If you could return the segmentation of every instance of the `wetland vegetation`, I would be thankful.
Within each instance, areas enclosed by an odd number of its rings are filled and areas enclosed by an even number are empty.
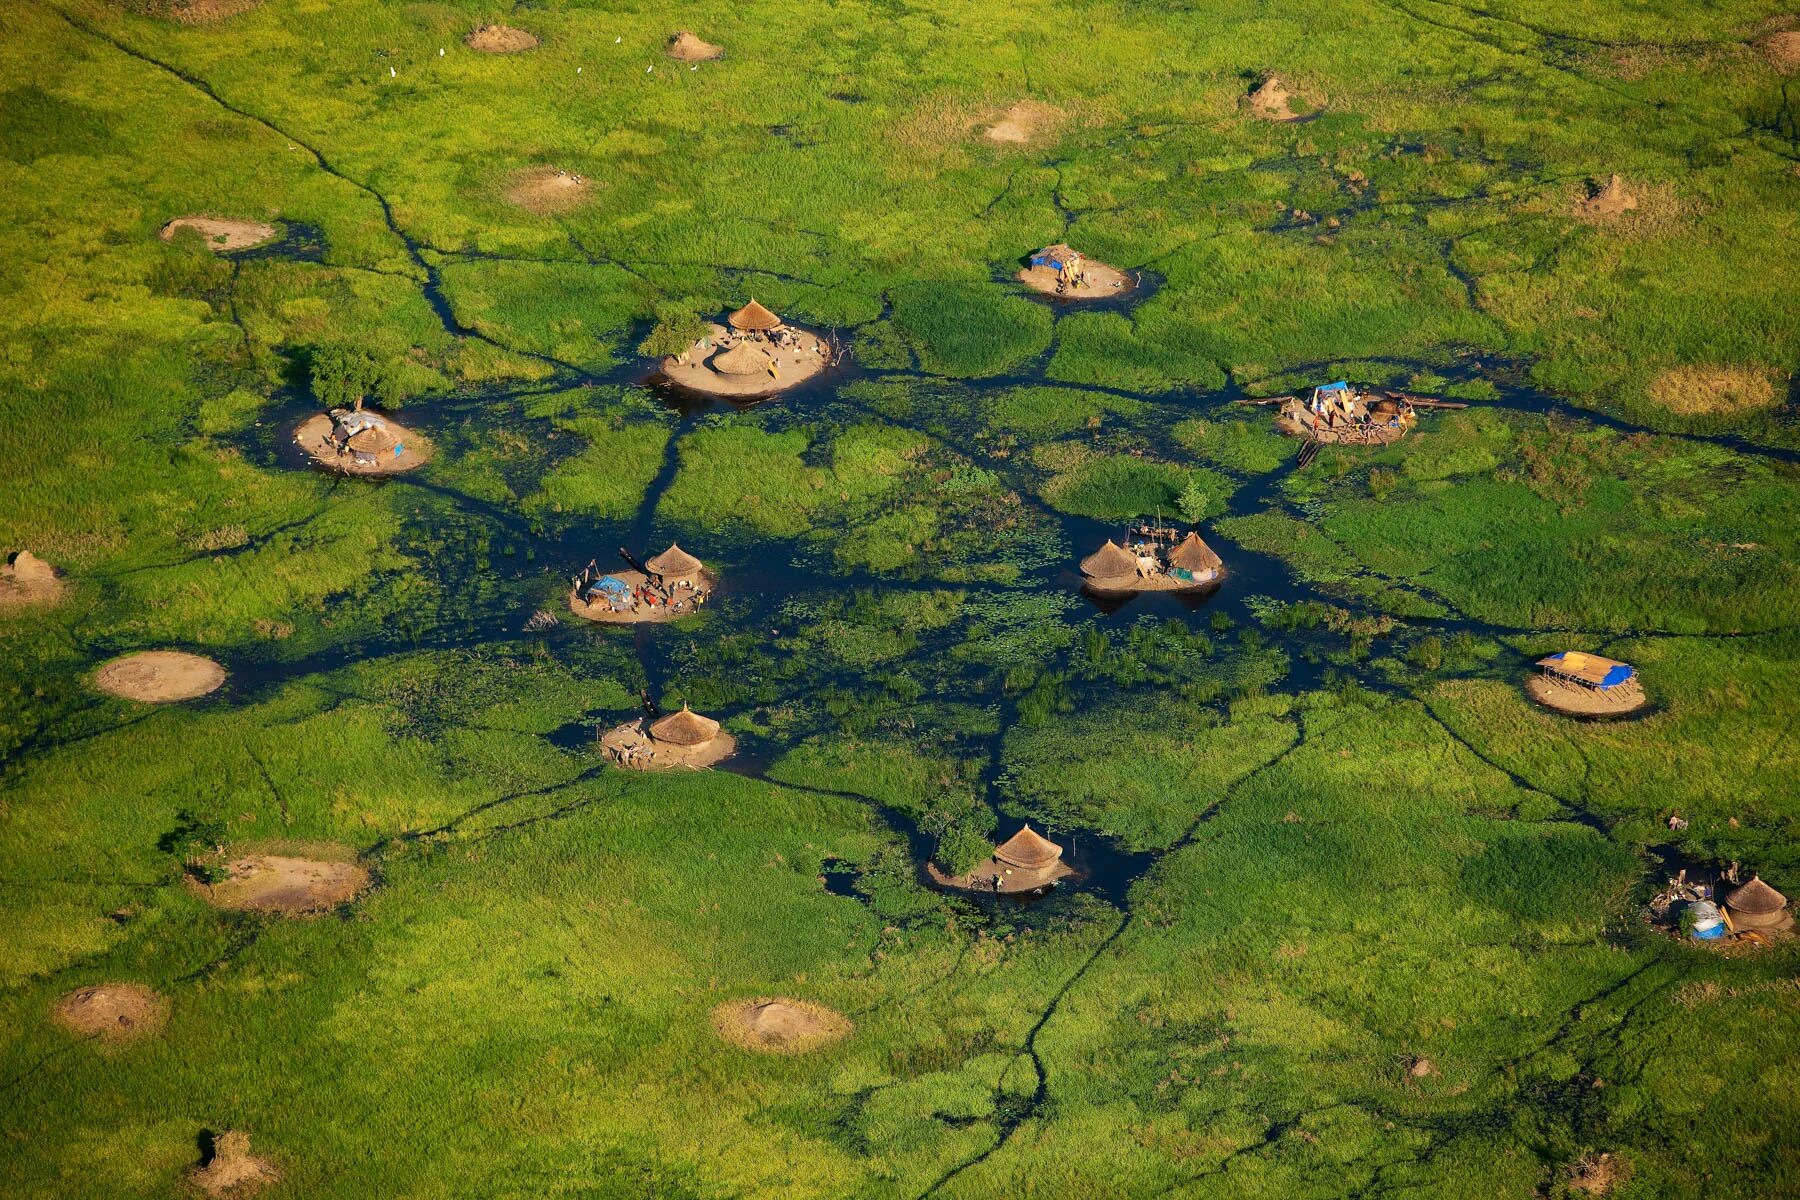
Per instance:
[[[1187,5],[640,6],[350,0],[22,0],[8,8],[0,96],[0,550],[30,550],[61,577],[0,604],[0,1184],[7,1197],[168,1197],[229,1175],[228,1146],[272,1196],[895,1197],[1760,1197],[1800,1193],[1800,949],[1721,952],[1650,929],[1640,915],[1673,863],[1742,864],[1800,895],[1800,439],[1794,379],[1800,364],[1800,135],[1792,5],[1423,0]],[[762,404],[732,407],[654,384],[655,358],[752,296],[848,351],[831,371]],[[1304,471],[1253,399],[1344,378],[1467,400],[1386,448],[1326,447]],[[566,613],[569,579],[589,561],[678,543],[719,571],[705,610],[658,626],[593,626]],[[1079,594],[1075,563],[1134,518],[1197,523],[1226,564],[1218,592],[1096,603]],[[431,461],[384,480],[319,471],[292,441],[301,420],[360,395],[430,441]],[[1567,647],[1632,662],[1652,701],[1636,720],[1576,723],[1531,705],[1520,686],[1533,660]],[[651,706],[717,717],[737,751],[711,771],[611,769],[596,737]],[[924,862],[962,873],[1027,822],[1063,847],[1073,875],[1032,903],[934,889]],[[1060,240],[1135,275],[1129,295],[1067,306],[1015,282],[1022,254]],[[223,669],[206,693],[152,704],[97,689],[101,665],[141,651],[187,651]],[[239,863],[275,864],[339,888],[230,904]],[[271,227],[239,250],[168,224],[186,216]],[[1259,120],[1249,92],[1278,71],[1294,120]],[[670,54],[684,27],[724,54]]]

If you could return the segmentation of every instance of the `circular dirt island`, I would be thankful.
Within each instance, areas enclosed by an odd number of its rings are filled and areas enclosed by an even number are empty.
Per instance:
[[[370,872],[354,860],[354,851],[346,846],[315,847],[313,853],[332,857],[303,857],[275,854],[249,854],[232,859],[227,866],[228,877],[218,883],[206,884],[191,880],[189,884],[214,906],[225,910],[266,912],[298,917],[319,916],[355,899],[370,883]]]
[[[208,248],[217,251],[233,251],[251,248],[272,240],[278,233],[276,226],[263,222],[202,216],[185,216],[173,219],[163,226],[159,235],[164,241],[172,241],[181,230],[193,230],[201,236]]]
[[[321,413],[304,420],[295,430],[294,441],[318,464],[328,469],[361,476],[380,476],[398,474],[413,470],[429,461],[432,448],[428,439],[386,417],[379,418],[380,424],[350,434],[339,415]]]
[[[1047,266],[1027,267],[1017,272],[1016,279],[1033,291],[1065,301],[1080,301],[1110,299],[1125,295],[1135,289],[1137,282],[1134,277],[1119,269],[1093,259],[1083,259],[1083,275],[1078,283],[1062,283],[1062,273]]]
[[[225,681],[226,673],[222,666],[209,658],[185,652],[157,650],[128,654],[106,663],[95,673],[94,684],[101,690],[128,699],[147,702],[172,702],[193,699],[216,691]]]
[[[677,586],[659,590],[645,574],[634,569],[609,573],[629,589],[630,599],[617,607],[603,592],[591,591],[589,600],[583,600],[579,586],[569,593],[569,610],[583,619],[598,623],[634,624],[667,622],[691,615],[706,601],[717,586],[717,579],[708,571],[697,572],[692,587]]]
[[[500,24],[485,24],[478,27],[464,38],[465,42],[472,50],[484,53],[501,54],[516,53],[535,49],[539,44],[539,38],[526,31]]]
[[[517,171],[510,176],[504,193],[507,201],[536,215],[559,215],[573,210],[585,203],[591,192],[591,182],[580,174],[550,165],[541,165]]]
[[[734,737],[720,729],[716,722],[685,710],[654,720],[642,718],[615,727],[600,738],[602,750],[618,767],[634,770],[651,771],[684,768],[697,770],[706,768],[731,756],[737,747]]]
[[[1561,714],[1578,717],[1597,718],[1624,716],[1639,711],[1647,705],[1648,698],[1641,685],[1635,678],[1604,691],[1563,681],[1541,674],[1535,674],[1527,678],[1525,689],[1528,696],[1539,705]]]
[[[721,1039],[743,1048],[766,1053],[798,1054],[818,1048],[845,1037],[855,1027],[849,1019],[836,1011],[813,1002],[783,997],[761,997],[722,1003],[712,1011],[712,1024]]]
[[[678,61],[693,63],[716,60],[722,57],[724,52],[722,47],[708,42],[689,31],[683,30],[671,36],[666,49],[667,55]]]
[[[788,390],[822,373],[832,362],[831,346],[814,332],[788,325],[767,338],[732,333],[724,326],[714,323],[708,325],[708,332],[683,355],[662,359],[660,376],[670,384],[706,395],[736,398],[758,398]]]
[[[51,566],[28,551],[20,550],[0,567],[0,612],[9,608],[53,604],[61,599],[66,587]]]
[[[150,988],[128,983],[105,983],[78,989],[62,996],[55,1005],[53,1013],[55,1022],[79,1038],[99,1038],[102,1042],[115,1044],[154,1034],[167,1021],[168,1002]]]

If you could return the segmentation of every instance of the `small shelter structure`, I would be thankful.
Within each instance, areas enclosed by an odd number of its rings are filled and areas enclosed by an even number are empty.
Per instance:
[[[1754,875],[1748,882],[1730,892],[1725,898],[1725,906],[1733,930],[1787,931],[1794,926],[1794,917],[1787,909],[1787,897]]]
[[[627,555],[632,568],[604,573],[593,560],[573,580],[568,604],[573,614],[598,623],[644,623],[669,621],[694,613],[708,600],[718,583],[700,560],[674,544],[667,550],[641,563]]]
[[[658,770],[682,767],[701,769],[726,758],[735,751],[735,738],[723,731],[718,721],[694,712],[685,703],[681,709],[654,719],[642,718],[616,727],[601,738],[602,749],[617,765],[634,770]]]
[[[788,389],[822,372],[835,359],[835,349],[817,334],[785,323],[781,317],[753,298],[746,305],[726,315],[725,324],[711,323],[704,334],[684,353],[665,358],[661,363],[662,379],[683,388],[711,395],[752,399]]]
[[[770,333],[782,327],[783,323],[780,317],[752,297],[746,305],[728,315],[727,322],[735,330],[754,333]]]
[[[351,474],[376,475],[394,474],[413,469],[428,460],[430,449],[428,441],[418,434],[408,430],[390,417],[357,407],[350,409],[337,408],[310,418],[299,426],[295,434],[295,442],[319,464]]]
[[[1067,299],[1098,299],[1123,295],[1135,286],[1135,280],[1123,271],[1088,257],[1064,243],[1055,243],[1027,255],[1025,267],[1016,277],[1034,291]]]
[[[1198,584],[1210,582],[1218,578],[1222,570],[1223,562],[1219,555],[1201,539],[1197,532],[1191,531],[1167,554],[1167,572],[1179,581]]]
[[[1619,661],[1586,652],[1570,650],[1551,654],[1537,661],[1538,674],[1527,682],[1527,693],[1540,704],[1564,713],[1581,716],[1606,716],[1623,714],[1643,707],[1647,699],[1635,669]]]
[[[1223,561],[1193,530],[1170,546],[1175,530],[1145,525],[1134,528],[1122,544],[1108,539],[1098,550],[1081,560],[1082,588],[1092,594],[1106,596],[1128,595],[1146,591],[1185,592],[1202,590],[1216,584],[1222,576]]]
[[[1307,400],[1289,396],[1282,402],[1276,418],[1276,429],[1289,436],[1324,443],[1341,443],[1385,446],[1403,437],[1416,421],[1416,414],[1411,401],[1394,396],[1376,396],[1345,381],[1336,381],[1315,388]]]
[[[1097,591],[1134,591],[1138,576],[1138,558],[1109,538],[1101,547],[1080,561],[1080,570],[1084,578],[1084,586]]]
[[[1026,823],[1009,839],[995,847],[991,857],[965,875],[949,876],[934,864],[928,864],[928,872],[934,881],[944,886],[979,892],[1013,894],[1043,892],[1074,872],[1062,860],[1063,848],[1035,831]]]

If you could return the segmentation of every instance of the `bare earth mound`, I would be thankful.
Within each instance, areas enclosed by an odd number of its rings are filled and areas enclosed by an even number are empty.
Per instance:
[[[1526,682],[1526,692],[1533,701],[1551,710],[1568,715],[1600,717],[1625,715],[1643,708],[1647,702],[1647,696],[1635,678],[1616,687],[1603,691],[1557,680],[1549,676],[1533,674]]]
[[[665,358],[660,365],[663,377],[670,383],[704,394],[745,399],[770,395],[791,388],[821,373],[831,362],[831,349],[819,335],[792,325],[783,330],[792,340],[789,346],[739,338],[729,345],[721,344],[731,333],[716,323],[709,326],[709,334],[682,356]]]
[[[209,658],[180,651],[146,651],[119,657],[102,666],[96,674],[94,684],[102,690],[127,699],[150,702],[169,702],[193,699],[213,692],[223,684],[226,674],[222,666]]]
[[[1602,221],[1617,217],[1638,207],[1638,199],[1626,187],[1620,175],[1614,172],[1605,185],[1578,201],[1576,214],[1590,221]]]
[[[1296,96],[1286,88],[1278,76],[1271,75],[1262,80],[1246,97],[1244,103],[1250,114],[1258,119],[1283,122],[1298,120],[1306,114],[1294,110],[1292,103]]]
[[[1785,74],[1800,72],[1800,31],[1789,30],[1770,34],[1760,44],[1762,51],[1775,68]]]
[[[1672,412],[1685,415],[1734,414],[1773,406],[1779,398],[1775,383],[1769,372],[1745,368],[1714,366],[1681,366],[1662,371],[1648,386],[1647,393],[1652,400]]]
[[[266,854],[254,854],[232,860],[228,867],[229,877],[222,882],[210,885],[195,883],[194,887],[213,905],[222,909],[271,912],[294,916],[317,916],[354,899],[369,883],[370,871],[351,859],[333,860]],[[345,846],[337,849],[347,856],[353,853]]]
[[[722,1004],[712,1011],[713,1026],[720,1037],[737,1046],[761,1052],[793,1054],[815,1049],[846,1036],[855,1027],[848,1018],[827,1007],[809,1001],[777,997],[745,999]]]
[[[527,31],[499,24],[484,24],[466,36],[465,42],[471,49],[484,53],[502,54],[523,52],[536,48],[539,44],[539,39]]]
[[[505,192],[505,198],[511,203],[538,215],[555,215],[571,211],[586,201],[591,191],[591,182],[581,175],[548,165],[526,168],[512,176]]]
[[[128,983],[108,983],[78,989],[61,997],[54,1009],[54,1017],[57,1023],[78,1037],[96,1037],[107,1043],[119,1043],[155,1033],[167,1019],[168,1003],[151,989]]]
[[[65,586],[51,566],[28,551],[20,550],[0,568],[0,610],[15,607],[54,603],[63,597]]]
[[[1019,145],[1031,143],[1041,135],[1050,132],[1060,123],[1063,114],[1058,110],[1035,101],[1024,100],[1016,103],[997,121],[984,131],[983,135],[989,142]]]
[[[236,1131],[224,1131],[214,1136],[212,1153],[205,1164],[190,1171],[189,1178],[197,1186],[211,1195],[244,1195],[280,1178],[270,1161],[251,1155],[248,1134]]]
[[[1018,272],[1016,278],[1032,290],[1064,300],[1087,300],[1112,298],[1125,295],[1135,288],[1136,280],[1121,270],[1092,259],[1084,259],[1085,279],[1079,287],[1057,291],[1059,274],[1049,267],[1028,267]]]
[[[341,454],[330,440],[333,424],[330,414],[319,413],[301,423],[295,430],[295,442],[317,463],[330,469],[361,476],[377,476],[397,474],[412,470],[429,461],[432,449],[429,439],[384,417],[387,430],[398,440],[402,453],[396,455],[389,451],[361,455],[348,452]]]
[[[672,36],[667,47],[668,56],[687,63],[716,60],[722,57],[724,52],[722,47],[705,41],[689,31],[683,30]]]
[[[278,231],[274,225],[263,222],[202,216],[185,216],[173,219],[163,226],[159,235],[164,241],[172,241],[178,232],[189,228],[199,233],[209,248],[218,251],[232,251],[250,248],[273,239]]]
[[[602,596],[588,602],[581,599],[578,591],[572,590],[569,596],[569,610],[580,618],[599,623],[633,624],[666,622],[695,613],[700,606],[696,599],[702,604],[717,586],[717,579],[709,572],[702,571],[698,577],[698,588],[694,591],[678,591],[670,603],[641,603],[631,608],[617,610]],[[634,570],[622,570],[611,573],[635,593],[649,582],[648,576]]]

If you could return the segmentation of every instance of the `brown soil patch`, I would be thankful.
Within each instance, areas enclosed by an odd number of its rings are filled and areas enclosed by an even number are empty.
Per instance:
[[[0,610],[15,607],[55,603],[64,595],[65,585],[51,566],[28,551],[20,550],[0,567]]]
[[[279,1174],[269,1161],[251,1154],[248,1134],[237,1131],[223,1131],[213,1138],[212,1154],[204,1164],[191,1170],[188,1177],[194,1184],[211,1195],[244,1195],[279,1179]]]
[[[689,31],[684,30],[675,34],[670,38],[667,48],[668,56],[687,63],[716,60],[722,57],[724,52],[722,47],[705,41]]]
[[[1775,68],[1785,74],[1800,72],[1800,31],[1788,30],[1771,33],[1760,42],[1760,49]]]
[[[661,364],[662,377],[668,382],[704,394],[747,399],[771,395],[794,387],[824,371],[832,363],[832,348],[819,335],[795,326],[785,327],[795,344],[783,347],[764,340],[752,340],[749,344],[763,352],[774,369],[748,374],[736,374],[717,369],[715,364],[726,350],[721,341],[732,334],[724,326],[710,323],[708,334],[683,356],[665,358]],[[740,336],[735,344],[743,344]]]
[[[1016,895],[1043,891],[1061,879],[1075,874],[1071,868],[1059,860],[1049,867],[1035,870],[1016,868],[991,857],[965,874],[952,876],[932,861],[926,864],[928,878],[941,887],[987,894]]]
[[[1019,145],[1028,144],[1051,132],[1061,124],[1064,115],[1060,110],[1033,100],[1023,100],[1016,103],[996,121],[983,131],[984,138],[993,143]]]
[[[275,854],[251,854],[233,859],[227,866],[228,878],[211,886],[192,881],[191,885],[217,908],[277,913],[292,916],[320,915],[354,899],[369,885],[370,872],[356,861],[349,847],[326,847],[316,852],[337,854],[340,858],[297,857]]]
[[[1578,215],[1590,221],[1608,220],[1638,208],[1639,200],[1626,186],[1620,175],[1613,173],[1605,185],[1593,190],[1577,202]]]
[[[1645,389],[1651,399],[1671,412],[1688,415],[1733,414],[1771,407],[1777,403],[1779,395],[1773,373],[1761,369],[1715,366],[1681,366],[1662,371]]]
[[[1626,1180],[1630,1173],[1628,1162],[1609,1153],[1584,1155],[1570,1170],[1570,1190],[1594,1196],[1607,1195],[1616,1186]]]
[[[1293,101],[1298,98],[1304,100],[1300,94],[1289,90],[1278,76],[1270,75],[1263,79],[1244,99],[1244,106],[1250,114],[1258,119],[1282,122],[1297,120],[1309,114],[1294,110]]]
[[[172,702],[192,699],[211,693],[223,684],[226,674],[222,666],[209,658],[184,652],[159,650],[128,654],[104,664],[95,675],[94,684],[102,690],[127,699],[150,702]]]
[[[696,590],[675,589],[671,603],[639,603],[635,608],[617,611],[602,597],[591,603],[582,602],[577,591],[572,589],[569,596],[569,610],[583,619],[599,623],[637,624],[666,622],[690,615],[697,611],[717,586],[716,578],[704,569],[698,576],[698,586]],[[609,572],[634,591],[649,582],[648,577],[634,569]]]
[[[108,1043],[120,1043],[153,1034],[167,1021],[168,1003],[153,990],[139,985],[124,983],[106,983],[78,989],[60,997],[53,1011],[56,1022],[78,1037],[97,1038]]]
[[[1647,704],[1647,696],[1636,678],[1604,692],[1599,690],[1561,681],[1542,674],[1534,674],[1527,679],[1526,692],[1534,702],[1559,713],[1578,716],[1617,716],[1637,711]]]
[[[592,189],[591,181],[584,176],[548,165],[541,165],[517,172],[510,178],[504,197],[511,203],[539,215],[555,215],[571,211],[587,201]]]
[[[1137,280],[1123,271],[1093,259],[1084,259],[1085,278],[1080,286],[1057,291],[1058,272],[1048,267],[1028,267],[1018,272],[1016,278],[1031,290],[1063,300],[1076,301],[1113,298],[1127,294],[1137,286]]]
[[[364,476],[379,476],[403,473],[417,468],[430,460],[433,445],[423,435],[410,431],[384,415],[389,432],[399,439],[403,452],[397,456],[390,451],[378,454],[360,455],[348,451],[341,454],[330,439],[333,423],[330,414],[320,413],[302,422],[295,430],[294,441],[318,464],[343,473]]]
[[[535,48],[540,44],[538,38],[530,32],[500,24],[483,24],[466,36],[465,42],[471,49],[484,53],[502,54],[524,52]]]
[[[688,746],[655,740],[648,735],[648,718],[641,718],[613,728],[601,737],[601,749],[615,765],[630,770],[653,771],[685,768],[695,770],[705,769],[731,756],[736,748],[735,737],[722,731],[703,744]]]
[[[264,222],[203,216],[183,216],[171,220],[161,228],[159,235],[164,241],[172,241],[181,230],[194,230],[201,236],[208,248],[217,251],[232,251],[249,248],[266,242],[274,238],[278,231],[274,225]]]
[[[802,1053],[841,1039],[854,1029],[853,1022],[834,1010],[810,1001],[779,997],[761,997],[724,1003],[712,1011],[712,1023],[720,1037],[737,1046],[761,1052],[791,1054]]]
[[[186,25],[202,25],[216,23],[259,7],[261,0],[152,0],[139,9],[152,16]]]

